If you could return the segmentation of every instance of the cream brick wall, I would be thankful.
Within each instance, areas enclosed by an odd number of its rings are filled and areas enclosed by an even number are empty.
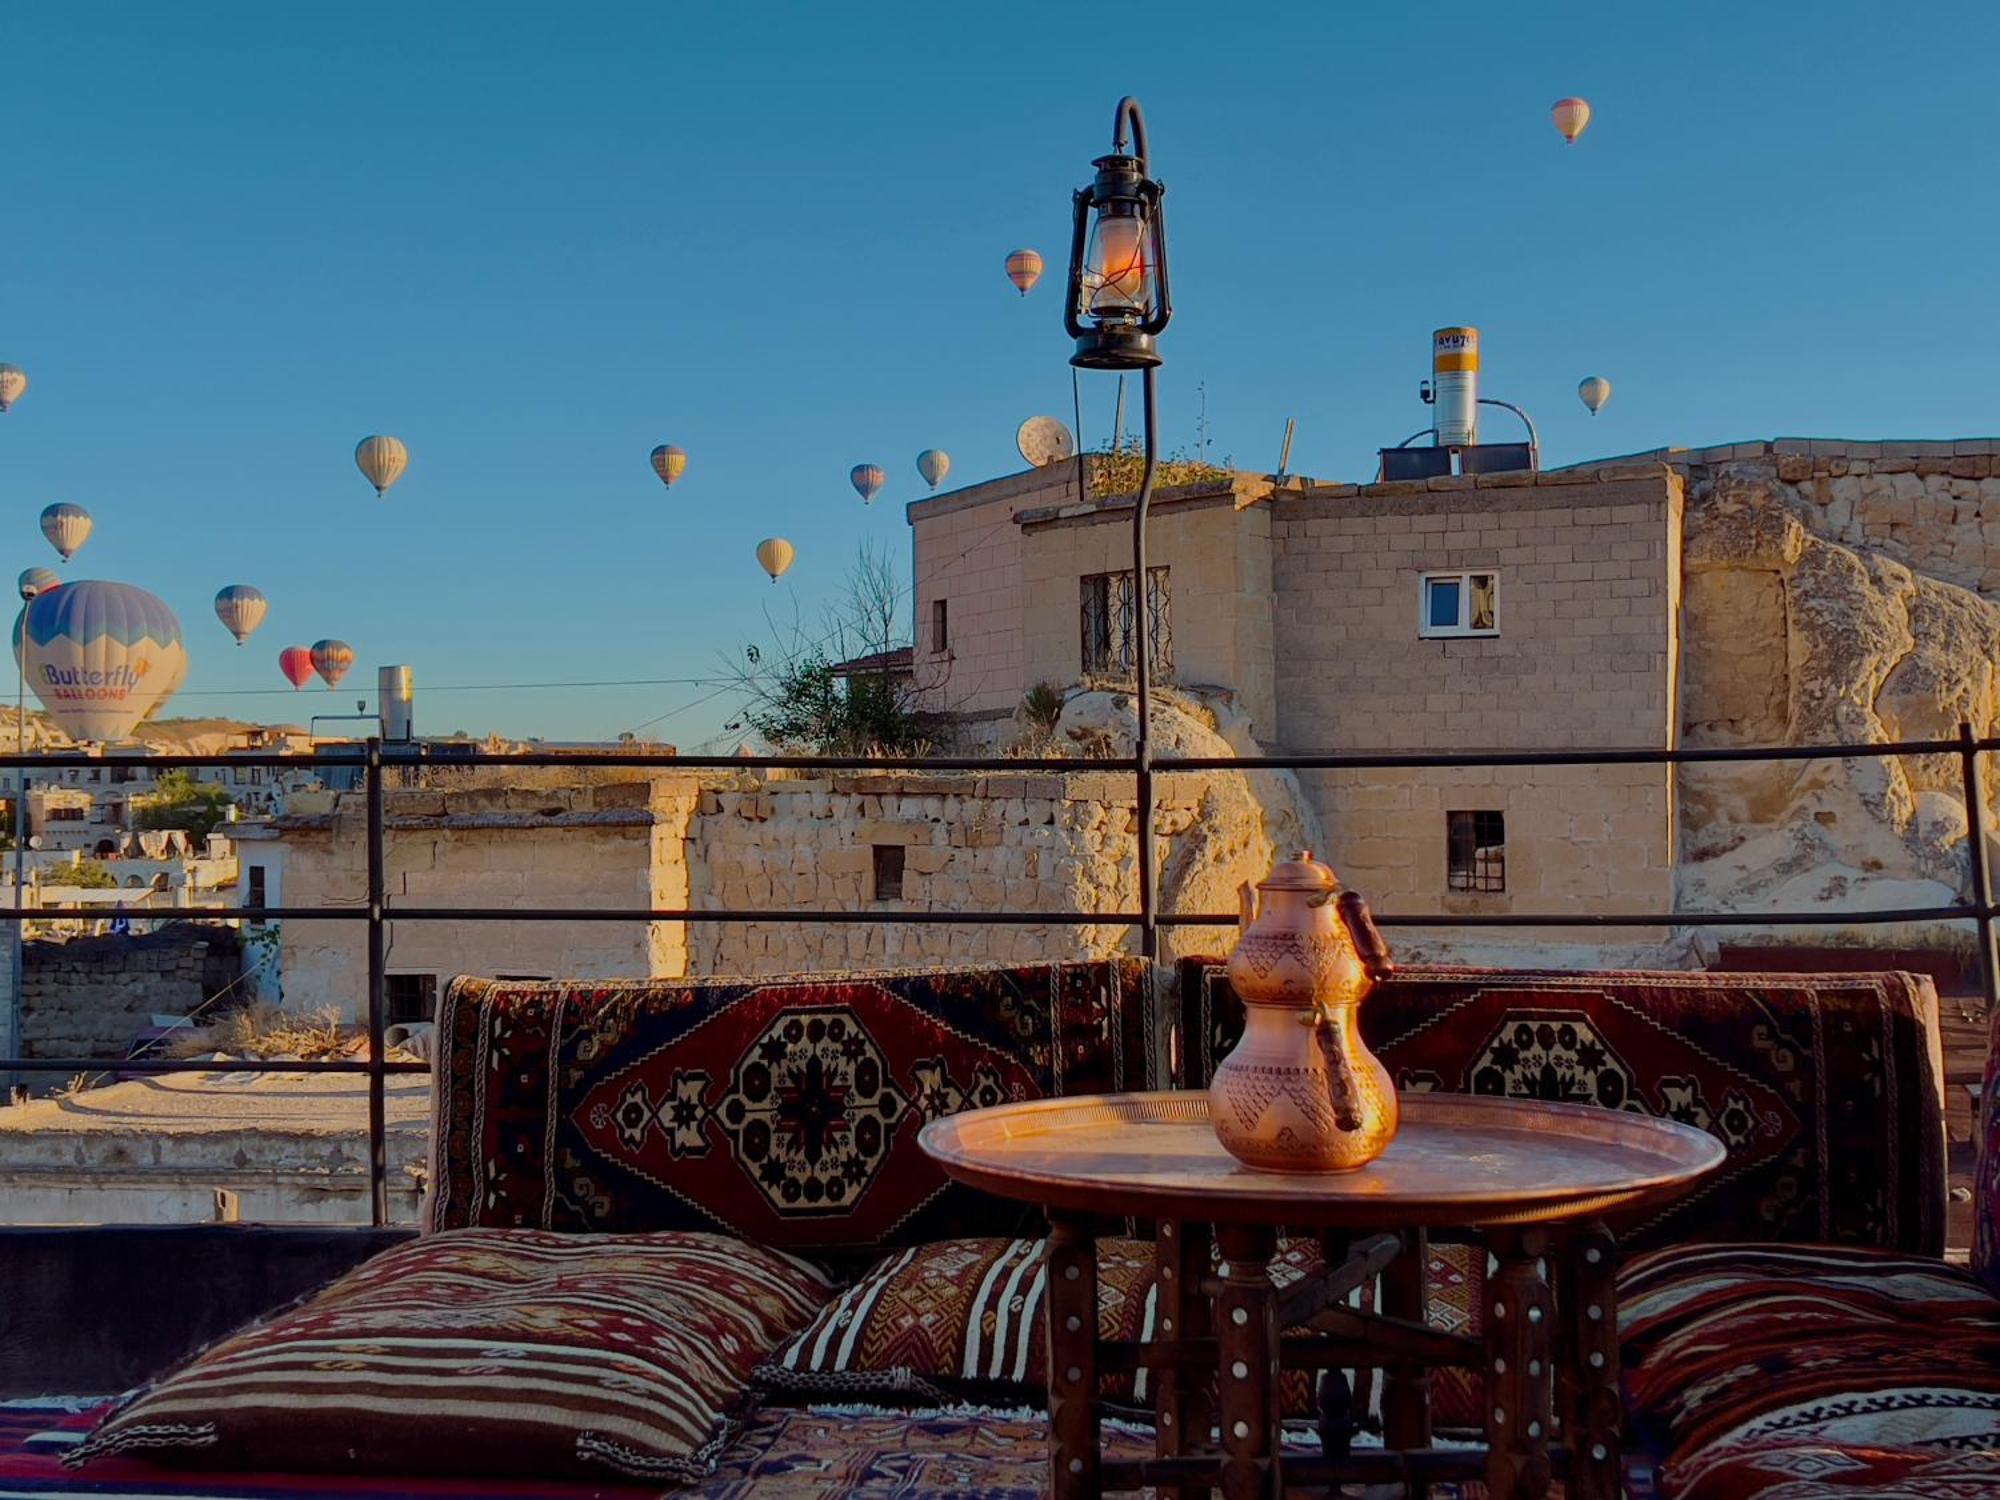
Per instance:
[[[988,715],[1012,712],[1030,682],[1023,665],[1021,618],[1021,535],[1012,518],[1017,510],[1057,503],[1075,496],[1075,467],[1065,464],[1051,469],[1031,471],[912,503],[907,510],[913,534],[915,679],[927,702],[954,713]],[[933,600],[948,601],[948,645],[945,654],[933,650]]]
[[[1265,505],[1242,506],[1235,487],[1211,487],[1158,497],[1149,511],[1148,568],[1168,568],[1174,681],[1182,686],[1226,689],[1251,720],[1253,733],[1269,737],[1275,724],[1271,513]],[[1093,574],[1129,571],[1131,564],[1131,506],[1115,500],[1095,509],[1023,518],[1021,624],[1028,681],[1077,682],[1082,668],[1080,580]]]
[[[691,778],[675,778],[650,787],[645,781],[587,788],[494,789],[468,793],[392,792],[388,797],[387,881],[392,918],[396,906],[560,907],[643,908],[683,906],[687,884],[682,844],[696,797]],[[686,972],[686,936],[682,923],[535,922],[391,922],[388,972],[435,974],[440,988],[458,972],[604,977],[674,977]],[[286,919],[282,924],[283,1003],[292,1010],[332,1009],[350,1021],[366,1015],[366,933],[352,920]],[[333,816],[282,829],[284,898],[290,905],[362,905],[366,894],[365,822],[359,796],[343,796]]]

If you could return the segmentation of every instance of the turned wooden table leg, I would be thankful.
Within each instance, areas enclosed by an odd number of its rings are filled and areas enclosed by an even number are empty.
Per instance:
[[[1549,1249],[1549,1234],[1540,1227],[1489,1229],[1487,1248],[1498,1264],[1488,1277],[1485,1290],[1484,1334],[1487,1458],[1486,1481],[1492,1500],[1537,1500],[1548,1493],[1552,1475],[1548,1452],[1553,1409],[1552,1390],[1554,1302],[1539,1262]]]
[[[1282,1491],[1279,1469],[1280,1415],[1278,1400],[1278,1347],[1273,1290],[1267,1266],[1277,1243],[1274,1228],[1260,1225],[1223,1225],[1217,1232],[1225,1268],[1215,1300],[1221,1442],[1224,1456],[1222,1490],[1225,1500],[1274,1500]]]
[[[1094,1232],[1088,1219],[1052,1214],[1047,1253],[1046,1343],[1049,1356],[1048,1397],[1050,1419],[1051,1493],[1057,1500],[1092,1500],[1100,1494],[1100,1432],[1096,1402],[1097,1274]]]
[[[1382,1401],[1385,1445],[1391,1449],[1427,1449],[1432,1439],[1429,1369],[1425,1366],[1392,1366],[1384,1367]],[[1401,1249],[1382,1275],[1382,1313],[1419,1323],[1426,1322],[1428,1307],[1426,1272],[1429,1237],[1423,1229],[1403,1231]]]
[[[1595,1221],[1575,1226],[1567,1235],[1562,1260],[1561,1315],[1566,1335],[1566,1443],[1571,1454],[1566,1493],[1575,1500],[1616,1500],[1622,1491],[1620,1439],[1624,1412],[1619,1385],[1615,1239],[1606,1225]]]
[[[1161,1340],[1197,1339],[1210,1333],[1209,1303],[1200,1286],[1208,1270],[1210,1231],[1208,1224],[1162,1221],[1156,1234],[1155,1327]],[[1152,1370],[1156,1427],[1156,1452],[1165,1458],[1200,1450],[1208,1444],[1213,1410],[1207,1373],[1178,1368]],[[1208,1495],[1208,1486],[1160,1485],[1161,1500],[1191,1500]]]

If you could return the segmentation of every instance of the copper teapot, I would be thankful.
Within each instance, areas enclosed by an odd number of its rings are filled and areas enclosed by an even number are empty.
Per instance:
[[[1380,1156],[1398,1129],[1398,1107],[1393,1081],[1359,1036],[1358,1009],[1377,981],[1395,972],[1389,950],[1359,894],[1341,890],[1333,870],[1303,851],[1277,865],[1255,889],[1241,887],[1240,937],[1227,965],[1231,987],[1246,1009],[1244,1033],[1238,1044],[1216,1067],[1209,1088],[1211,1121],[1223,1146],[1247,1165],[1273,1171],[1307,1172],[1353,1170]]]

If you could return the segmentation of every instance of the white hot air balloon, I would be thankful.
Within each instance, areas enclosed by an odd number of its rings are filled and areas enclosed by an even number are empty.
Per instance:
[[[917,457],[917,467],[931,490],[935,491],[948,474],[951,466],[950,455],[941,450],[925,449]]]
[[[94,527],[90,513],[81,506],[65,502],[48,505],[40,514],[41,530],[65,563],[85,544]]]
[[[17,366],[0,362],[0,413],[6,412],[11,406],[28,388],[29,380],[25,372]]]
[[[355,451],[355,463],[376,490],[379,499],[385,497],[386,491],[396,483],[408,466],[409,457],[407,447],[398,439],[392,436],[372,435],[360,441]]]
[[[1585,130],[1591,117],[1591,106],[1583,98],[1571,96],[1560,99],[1551,107],[1551,120],[1567,144],[1573,144]]]
[[[220,590],[214,599],[214,609],[220,621],[234,636],[240,648],[262,623],[269,604],[261,591],[250,585],[232,584]]]
[[[74,740],[103,742],[125,739],[139,722],[162,706],[185,677],[187,661],[178,620],[163,602],[148,592],[120,583],[84,580],[68,583],[37,596],[22,614],[22,665],[28,684],[52,717]]]
[[[791,565],[795,555],[795,550],[790,542],[783,538],[773,537],[761,541],[756,548],[757,561],[770,577],[774,584]]]
[[[1578,391],[1579,397],[1593,417],[1610,398],[1612,393],[1612,383],[1600,376],[1590,376],[1579,382]]]

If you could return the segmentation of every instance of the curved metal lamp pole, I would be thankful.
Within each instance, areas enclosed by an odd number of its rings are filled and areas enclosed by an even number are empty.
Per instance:
[[[1132,562],[1134,678],[1137,721],[1135,740],[1140,955],[1154,958],[1157,949],[1150,730],[1151,648],[1146,532],[1157,467],[1156,370],[1161,361],[1155,341],[1172,316],[1162,201],[1165,187],[1151,179],[1145,118],[1137,100],[1128,96],[1119,101],[1114,118],[1113,152],[1094,161],[1095,181],[1075,194],[1065,327],[1076,346],[1070,362],[1078,368],[1142,372],[1144,467],[1133,515]]]

